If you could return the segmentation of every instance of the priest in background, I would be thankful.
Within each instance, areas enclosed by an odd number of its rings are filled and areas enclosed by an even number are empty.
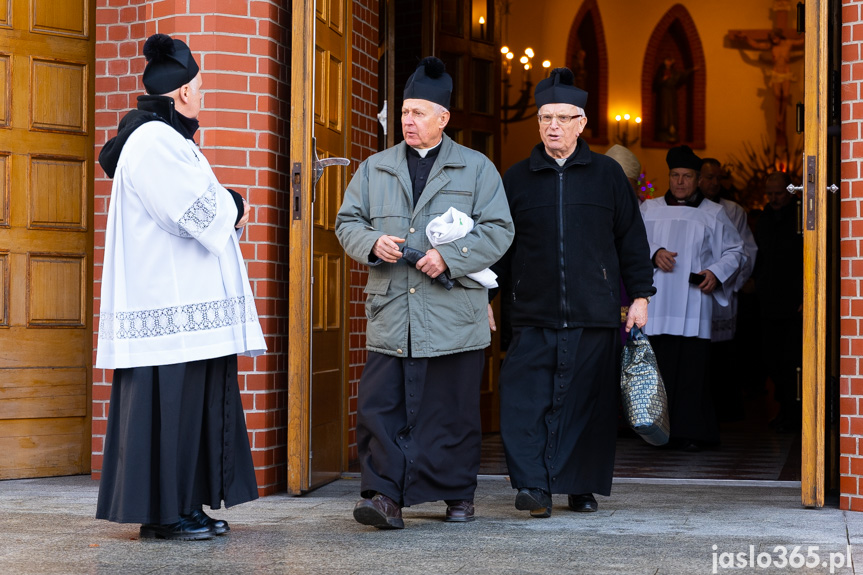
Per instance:
[[[667,155],[670,185],[667,193],[662,197],[646,200],[641,206],[654,266],[654,281],[657,291],[648,308],[648,320],[644,331],[650,338],[668,394],[672,446],[692,451],[719,444],[719,429],[709,385],[708,367],[714,300],[721,306],[727,306],[736,286],[735,281],[745,259],[741,237],[721,206],[705,199],[698,187],[702,160],[686,145],[671,148]]]
[[[752,275],[758,249],[754,236],[749,226],[747,214],[741,205],[731,200],[721,197],[722,189],[720,182],[722,171],[721,163],[716,158],[704,158],[700,172],[699,189],[707,200],[717,203],[722,207],[740,235],[744,245],[744,257],[740,270],[735,279],[734,288],[728,306],[722,306],[714,299],[711,337],[710,364],[711,387],[716,406],[717,416],[720,421],[734,421],[744,419],[742,382],[743,374],[738,367],[742,362],[738,361],[740,355],[736,340],[738,308],[738,295]]]
[[[238,239],[249,217],[249,204],[238,194],[221,185],[194,140],[202,101],[200,69],[186,43],[163,34],[154,34],[142,48],[147,61],[142,77],[147,94],[138,97],[138,106],[121,120],[117,136],[105,144],[98,161],[113,182],[106,232],[96,368],[114,370],[96,518],[122,523],[141,523],[140,537],[176,540],[208,539],[228,532],[227,522],[209,517],[201,507],[233,506],[258,497],[255,475],[238,384],[237,354],[252,356],[264,353],[266,348]]]

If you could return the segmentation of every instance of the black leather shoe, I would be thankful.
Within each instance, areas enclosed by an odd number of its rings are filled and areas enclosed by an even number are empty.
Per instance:
[[[378,493],[372,499],[363,499],[358,502],[355,507],[353,513],[355,520],[362,524],[373,526],[380,529],[403,529],[404,525],[401,508],[394,500],[382,494]]]
[[[221,535],[230,531],[230,527],[226,521],[212,518],[205,513],[202,509],[196,509],[191,512],[191,514],[183,517],[188,517],[202,525],[211,528],[216,535]]]
[[[585,494],[570,494],[568,497],[568,504],[571,510],[578,512],[596,512],[598,508],[598,504],[594,496],[590,492]]]
[[[518,491],[515,500],[515,508],[521,510],[529,510],[532,517],[543,518],[551,517],[552,499],[550,493],[538,488],[523,488]]]
[[[147,524],[142,525],[140,529],[140,538],[145,539],[190,540],[199,540],[212,539],[215,535],[214,530],[207,526],[202,525],[197,521],[187,515],[181,517],[180,521],[172,524],[161,525]]]
[[[449,503],[451,502],[448,502],[445,519],[446,522],[467,522],[475,520],[475,510],[473,502],[468,500]]]

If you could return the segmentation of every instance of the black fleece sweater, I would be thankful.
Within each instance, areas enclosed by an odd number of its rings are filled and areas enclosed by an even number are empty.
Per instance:
[[[502,297],[509,298],[512,325],[550,328],[603,327],[616,328],[620,326],[620,292],[621,278],[630,298],[646,297],[654,294],[653,271],[645,229],[636,197],[619,164],[611,158],[591,152],[587,144],[580,139],[575,151],[561,168],[546,152],[542,143],[536,146],[529,157],[510,168],[503,179],[516,231],[515,240],[504,258],[492,268],[501,278]]]

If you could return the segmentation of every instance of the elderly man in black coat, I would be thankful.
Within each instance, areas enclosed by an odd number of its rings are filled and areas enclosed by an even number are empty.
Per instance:
[[[518,490],[514,505],[536,517],[550,517],[553,493],[569,494],[569,507],[575,511],[595,511],[598,505],[592,493],[610,494],[616,440],[619,375],[620,281],[633,299],[625,329],[646,324],[648,299],[655,292],[647,239],[636,196],[618,162],[592,151],[579,137],[587,122],[584,110],[588,93],[573,86],[571,71],[560,67],[538,84],[535,93],[541,142],[532,151],[530,157],[514,165],[503,178],[517,236],[506,256],[493,268],[503,280],[502,292],[510,306],[513,335],[500,377],[501,430],[512,486]]]

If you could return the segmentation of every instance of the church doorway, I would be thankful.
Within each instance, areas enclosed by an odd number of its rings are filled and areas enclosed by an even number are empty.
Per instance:
[[[764,1],[757,10],[774,16],[783,9],[789,18],[785,24],[772,24],[790,28],[805,15],[805,42],[796,53],[796,61],[805,60],[797,80],[803,89],[799,108],[791,101],[765,104],[764,111],[773,114],[775,105],[785,105],[787,132],[799,131],[800,136],[779,130],[775,121],[770,124],[770,137],[776,141],[774,148],[794,148],[789,142],[790,135],[802,140],[799,152],[793,149],[788,153],[802,168],[803,189],[796,193],[800,199],[804,260],[803,351],[797,396],[804,414],[800,433],[777,433],[767,425],[776,412],[776,404],[757,397],[746,400],[757,417],[727,424],[720,451],[673,455],[648,449],[634,456],[624,437],[619,445],[619,474],[655,475],[658,460],[662,458],[661,475],[682,479],[704,478],[789,480],[801,482],[801,502],[807,506],[824,506],[828,494],[838,489],[838,301],[838,198],[830,190],[839,185],[838,156],[838,84],[835,80],[841,53],[841,15],[837,1],[801,4],[799,17],[791,3]],[[524,14],[518,17],[520,35],[525,37],[566,38],[563,34],[546,33],[545,28],[563,29],[563,25],[541,23]],[[505,473],[505,464],[496,435],[489,435],[482,469],[489,473]],[[758,90],[766,103],[777,97],[774,87],[780,79],[768,65],[763,89]],[[583,2],[597,7],[594,22],[602,14],[607,22],[616,5],[631,3],[608,1]],[[519,139],[535,142],[537,137],[528,126],[526,134],[504,142],[504,164],[521,158],[508,158],[506,149],[516,147]],[[645,150],[641,152],[654,167],[654,174],[660,172],[665,150]],[[708,115],[711,89],[727,95],[727,86],[707,83]],[[708,35],[702,15],[696,13],[695,23],[705,39]],[[762,63],[777,64],[777,54],[768,47]],[[705,50],[736,48],[719,44],[704,40]],[[707,149],[716,133],[715,122],[712,130],[705,133]],[[612,143],[613,129],[605,143],[595,142],[597,151]],[[532,3],[531,12],[543,14],[543,6]],[[546,41],[543,45],[547,53],[560,53]],[[606,114],[611,115],[615,97],[612,92]],[[768,26],[763,32],[765,40],[775,31]],[[552,8],[560,12],[562,6],[552,1]],[[569,10],[575,15],[581,2]],[[731,100],[721,97],[726,109]],[[509,124],[510,134],[519,127]],[[606,72],[615,64],[609,60]],[[715,77],[715,68],[708,71]]]

